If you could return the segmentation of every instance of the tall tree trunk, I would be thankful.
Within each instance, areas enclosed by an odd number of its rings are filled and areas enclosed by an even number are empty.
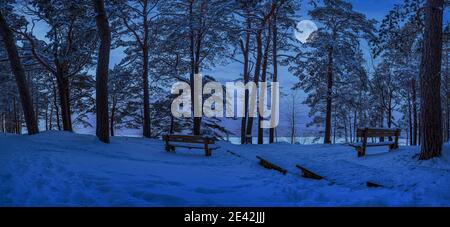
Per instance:
[[[12,32],[9,27],[6,20],[0,11],[0,34],[3,38],[4,45],[6,49],[10,63],[12,71],[15,76],[16,81],[20,96],[23,111],[25,120],[27,127],[28,134],[35,134],[39,132],[38,125],[35,117],[31,98],[28,86],[27,85],[25,71],[21,63],[17,49]]]
[[[393,109],[392,104],[392,94],[390,94],[388,104],[388,111],[387,122],[387,126],[388,128],[392,128],[392,113]],[[393,139],[390,135],[388,138],[389,141],[392,141]]]
[[[328,59],[327,80],[327,89],[326,110],[325,131],[324,143],[326,144],[330,144],[331,142],[331,127],[332,99],[333,79],[333,47],[330,47],[328,51]]]
[[[413,146],[412,145],[413,130],[412,115],[412,110],[411,97],[408,91],[408,116],[409,132],[409,145]]]
[[[14,124],[14,133],[16,134],[20,134],[18,128],[19,121],[18,117],[16,101],[16,97],[14,95],[13,100],[13,108]]]
[[[256,37],[257,53],[257,57],[256,61],[255,70],[254,81],[256,85],[259,82],[260,78],[262,59],[262,54],[263,56],[262,49],[262,31],[260,28],[257,32]],[[246,139],[246,143],[252,143],[252,135],[253,123],[254,117],[253,117],[249,115],[247,124]]]
[[[111,34],[103,0],[93,0],[94,5],[96,14],[97,14],[95,18],[98,32],[100,39],[100,43],[97,66],[96,77],[96,120],[97,125],[96,130],[97,137],[104,143],[109,143],[108,101],[108,82],[109,60],[110,56]]]
[[[266,42],[263,59],[262,68],[262,75],[261,82],[266,82],[267,80],[267,73],[268,63],[269,51],[271,40],[271,34],[270,28],[267,34],[266,41]],[[262,127],[263,116],[259,115],[258,122],[258,144],[263,144],[264,142],[264,131]],[[264,92],[265,96],[264,98],[263,96],[263,100],[267,98],[267,92]],[[270,25],[269,28],[271,27]]]
[[[273,16],[272,31],[273,35],[272,44],[272,51],[273,77],[273,83],[278,82],[278,62],[277,58],[278,46],[277,47],[278,42],[277,37],[278,37],[277,24],[277,13],[275,12]],[[275,132],[275,128],[270,128],[269,131],[269,143],[274,143]],[[272,106],[274,106],[273,103]]]
[[[49,119],[49,115],[48,111],[49,113],[48,109],[49,107],[48,102],[48,98],[45,106],[45,120],[44,118],[45,122],[45,128],[47,132],[49,129],[48,125]]]
[[[68,92],[69,83],[67,77],[66,79],[62,70],[58,70],[57,77],[57,84],[59,97],[60,101],[61,111],[61,117],[63,126],[63,130],[66,131],[73,132],[71,118],[70,104],[70,100]]]
[[[380,111],[380,119],[381,117],[379,124],[381,125],[378,127],[383,128],[384,128],[384,117],[385,111],[383,106]],[[384,142],[384,137],[380,137],[379,140],[380,142]]]
[[[143,59],[143,68],[144,66],[143,74],[143,92],[144,96],[143,99],[144,105],[144,109],[143,118],[144,116],[143,123],[143,136],[147,138],[151,138],[151,129],[150,108],[149,88],[148,71],[148,64],[149,58],[148,47],[146,46],[143,50],[144,54]]]
[[[202,45],[202,36],[200,33],[197,37],[195,47],[195,54],[194,52],[195,58],[194,71],[194,75],[200,73],[200,57]],[[194,135],[200,135],[201,133],[201,127],[202,117],[195,117],[194,115]],[[200,94],[196,94],[199,96],[202,96],[202,87],[200,87]],[[200,101],[199,105],[202,110],[203,104],[202,101],[201,103]],[[194,105],[197,100],[196,96],[194,100]],[[197,89],[194,84],[193,90]],[[199,85],[202,86],[202,84]]]
[[[444,56],[445,56],[445,60],[444,60],[446,64],[445,69],[445,78],[446,84],[445,82],[446,90],[446,115],[446,137],[445,141],[448,142],[450,139],[450,88],[448,87],[450,84],[450,74],[449,55],[449,49],[446,49]]]
[[[56,121],[57,127],[59,131],[61,130],[60,117],[59,107],[57,101],[57,89],[55,84],[53,84],[53,103],[55,110],[56,117]]]
[[[419,129],[418,124],[418,115],[417,100],[416,83],[416,79],[412,79],[411,83],[412,93],[412,99],[413,117],[413,127],[412,141],[412,145],[415,146],[417,145],[418,139],[418,133]]]
[[[151,122],[150,109],[149,86],[149,49],[148,45],[149,33],[147,13],[148,7],[148,2],[147,0],[143,2],[143,24],[144,34],[142,52],[143,50],[143,75],[142,73],[143,81],[143,96],[144,94],[143,100],[144,104],[143,123],[143,136],[147,138],[151,138]]]
[[[195,117],[195,113],[194,109],[196,105],[197,99],[195,96],[195,92],[196,88],[194,80],[194,76],[198,73],[198,66],[196,60],[196,54],[195,56],[196,50],[200,47],[196,46],[194,29],[193,26],[193,2],[195,1],[189,1],[189,7],[190,23],[189,28],[190,32],[189,36],[190,42],[190,65],[191,69],[190,75],[191,97],[193,120],[193,125],[192,134],[195,135],[200,135],[200,126],[201,122],[199,121],[198,117]],[[202,94],[198,94],[196,95],[200,95]]]
[[[53,130],[53,115],[54,107],[49,99],[50,112],[49,115],[49,130]]]
[[[442,148],[442,120],[440,88],[440,78],[442,54],[442,39],[443,17],[443,0],[427,0],[426,9],[424,38],[423,41],[423,49],[420,74],[421,86],[421,105],[422,139],[420,160],[427,160],[431,158],[440,156]]]
[[[114,129],[115,122],[116,106],[116,100],[113,96],[111,111],[110,120],[110,134],[111,136],[115,136]]]
[[[249,81],[249,49],[251,33],[250,34],[251,26],[251,21],[249,17],[248,17],[246,22],[247,24],[247,28],[245,40],[245,44],[241,42],[241,47],[244,57],[244,70],[243,74],[244,80],[244,84],[247,84]],[[244,105],[244,116],[241,120],[241,144],[244,144],[246,140],[246,125],[248,116],[249,94],[248,90],[246,89],[245,88]]]

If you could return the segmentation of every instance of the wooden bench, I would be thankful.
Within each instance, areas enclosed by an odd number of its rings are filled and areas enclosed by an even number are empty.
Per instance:
[[[260,160],[259,163],[262,166],[267,169],[272,169],[277,171],[285,175],[287,172],[287,170],[263,158],[259,156],[256,156],[256,158]]]
[[[389,151],[394,150],[398,148],[398,142],[401,131],[400,129],[378,128],[366,128],[362,129],[358,128],[356,133],[358,138],[360,138],[360,142],[349,145],[355,147],[357,151],[358,157],[362,157],[365,156],[365,152],[367,147],[380,146],[389,146]],[[367,140],[368,138],[372,138],[374,137],[394,137],[393,141],[374,143],[368,143]]]
[[[210,137],[201,136],[185,135],[163,135],[163,139],[165,142],[165,150],[168,152],[173,152],[175,151],[175,147],[181,147],[191,149],[203,149],[205,150],[205,154],[206,156],[210,156],[212,155],[212,151],[220,147],[212,147],[209,145],[215,144],[215,139]],[[191,144],[203,144],[203,146],[196,146]]]
[[[314,171],[309,170],[304,167],[297,164],[296,167],[301,170],[301,176],[305,178],[313,179],[317,180],[321,180],[325,177],[322,177],[322,176],[318,174],[313,172]]]

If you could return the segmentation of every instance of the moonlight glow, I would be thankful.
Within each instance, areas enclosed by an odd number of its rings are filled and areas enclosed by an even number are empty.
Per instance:
[[[296,39],[305,44],[312,33],[318,30],[318,29],[316,25],[313,21],[307,20],[303,20],[298,23],[296,28],[295,35]]]

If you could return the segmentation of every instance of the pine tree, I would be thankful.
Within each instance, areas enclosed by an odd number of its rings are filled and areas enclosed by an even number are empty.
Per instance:
[[[1,5],[0,12],[0,36],[2,37],[5,48],[8,55],[9,60],[12,71],[14,73],[21,100],[25,121],[27,126],[28,134],[35,134],[39,132],[38,125],[36,120],[29,89],[28,84],[27,86],[25,71],[20,59],[12,31],[6,20],[7,20],[9,14],[7,8]]]
[[[359,58],[355,58],[361,52],[360,47],[360,43],[361,39],[369,40],[373,38],[374,25],[374,21],[366,19],[364,15],[354,11],[352,5],[345,1],[339,0],[335,1],[327,0],[323,0],[323,6],[318,5],[308,13],[313,20],[321,23],[322,25],[318,31],[313,34],[308,45],[310,51],[306,52],[304,57],[297,57],[296,62],[299,67],[290,67],[291,71],[300,78],[299,87],[304,89],[310,95],[305,102],[311,107],[311,115],[315,116],[312,123],[325,125],[324,138],[324,143],[327,144],[331,143],[332,117],[333,112],[337,114],[337,110],[333,110],[334,99],[338,96],[336,86],[338,86],[342,76],[353,67],[361,68],[362,63]]]
[[[103,0],[93,0],[93,2],[96,14],[95,18],[100,39],[100,44],[97,64],[96,79],[96,135],[101,141],[105,143],[109,143],[108,101],[108,79],[110,51],[111,39],[111,34],[108,20],[104,2]]]
[[[420,74],[421,93],[422,97],[421,102],[421,119],[422,131],[421,152],[420,159],[425,160],[442,155],[441,154],[443,140],[442,137],[442,115],[440,90],[441,76],[440,78],[442,55],[443,17],[444,0],[427,0],[425,8],[425,19],[424,23],[425,27],[423,43],[423,49]]]

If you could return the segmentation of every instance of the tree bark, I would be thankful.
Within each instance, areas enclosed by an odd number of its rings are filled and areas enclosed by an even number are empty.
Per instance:
[[[262,65],[262,75],[261,82],[266,82],[267,80],[267,72],[268,64],[269,50],[271,42],[271,37],[272,35],[270,29],[269,30],[267,34],[266,41]],[[258,144],[263,144],[264,142],[264,131],[262,127],[263,116],[262,118],[261,114],[258,119]],[[262,97],[265,99],[267,99],[267,93],[268,92],[265,93],[266,97]],[[269,28],[271,27],[270,25]]]
[[[414,146],[416,146],[418,141],[418,115],[417,104],[416,83],[416,79],[412,79],[411,83],[412,89],[412,99],[413,117],[413,126],[412,130],[413,130],[412,134],[412,138],[411,138],[413,147]]]
[[[69,90],[68,88],[69,84],[68,78],[65,77],[63,72],[59,69],[56,77],[57,81],[58,93],[60,101],[61,109],[61,116],[63,128],[64,131],[68,131],[71,132],[73,131],[71,119],[70,103],[69,92],[68,94]]]
[[[244,57],[244,70],[243,74],[244,80],[244,84],[247,84],[249,81],[249,51],[251,32],[250,34],[251,25],[251,21],[249,17],[248,17],[246,22],[247,24],[247,28],[245,40],[245,44],[241,43],[241,47]],[[244,144],[246,140],[246,126],[248,114],[249,93],[246,89],[245,91],[244,102],[244,116],[241,121],[241,144]]]
[[[273,17],[273,21],[272,26],[273,26],[272,31],[273,35],[272,44],[272,57],[273,63],[272,61],[273,67],[273,81],[274,83],[278,82],[278,62],[277,58],[278,46],[277,47],[278,42],[277,37],[278,37],[277,24],[277,13],[275,12]],[[270,128],[269,131],[269,143],[274,143],[275,137],[275,128]]]
[[[254,82],[257,84],[260,78],[262,59],[262,30],[258,30],[257,34],[256,35],[257,55],[256,63],[255,68]],[[252,143],[252,133],[253,123],[254,117],[250,116],[248,118],[246,133],[246,142],[247,144]]]
[[[425,25],[420,75],[421,89],[421,109],[422,135],[420,160],[427,160],[441,155],[442,145],[442,120],[440,86],[441,78],[440,78],[442,54],[442,39],[443,17],[443,0],[427,0],[426,8]]]
[[[116,107],[116,100],[113,96],[112,105],[110,119],[110,135],[113,136],[115,135],[114,130],[115,121]]]
[[[12,32],[6,20],[0,11],[0,34],[3,38],[3,39],[13,73],[15,76],[16,81],[20,96],[23,111],[28,133],[30,135],[34,134],[39,133],[38,124],[35,117],[31,98],[28,86],[27,85],[25,71],[21,63],[17,49]]]
[[[99,33],[100,41],[99,53],[97,65],[96,78],[96,126],[97,124],[96,131],[97,136],[103,143],[109,143],[108,103],[108,82],[109,60],[110,56],[111,34],[103,0],[93,0],[94,5],[96,14],[97,14],[95,18],[98,32]]]
[[[331,123],[332,103],[332,99],[333,79],[333,47],[330,47],[328,51],[328,62],[327,83],[327,92],[326,109],[325,130],[324,144],[330,144],[331,142]]]
[[[55,110],[56,117],[56,121],[57,127],[59,131],[61,130],[60,117],[59,107],[57,101],[57,89],[55,84],[53,84],[53,102]]]
[[[143,2],[143,29],[144,29],[143,48],[142,46],[143,52],[143,94],[144,110],[143,117],[144,117],[143,122],[143,136],[147,138],[151,138],[151,122],[150,109],[149,86],[149,78],[148,80],[149,72],[149,56],[148,37],[149,33],[147,13],[148,3],[147,0]]]

